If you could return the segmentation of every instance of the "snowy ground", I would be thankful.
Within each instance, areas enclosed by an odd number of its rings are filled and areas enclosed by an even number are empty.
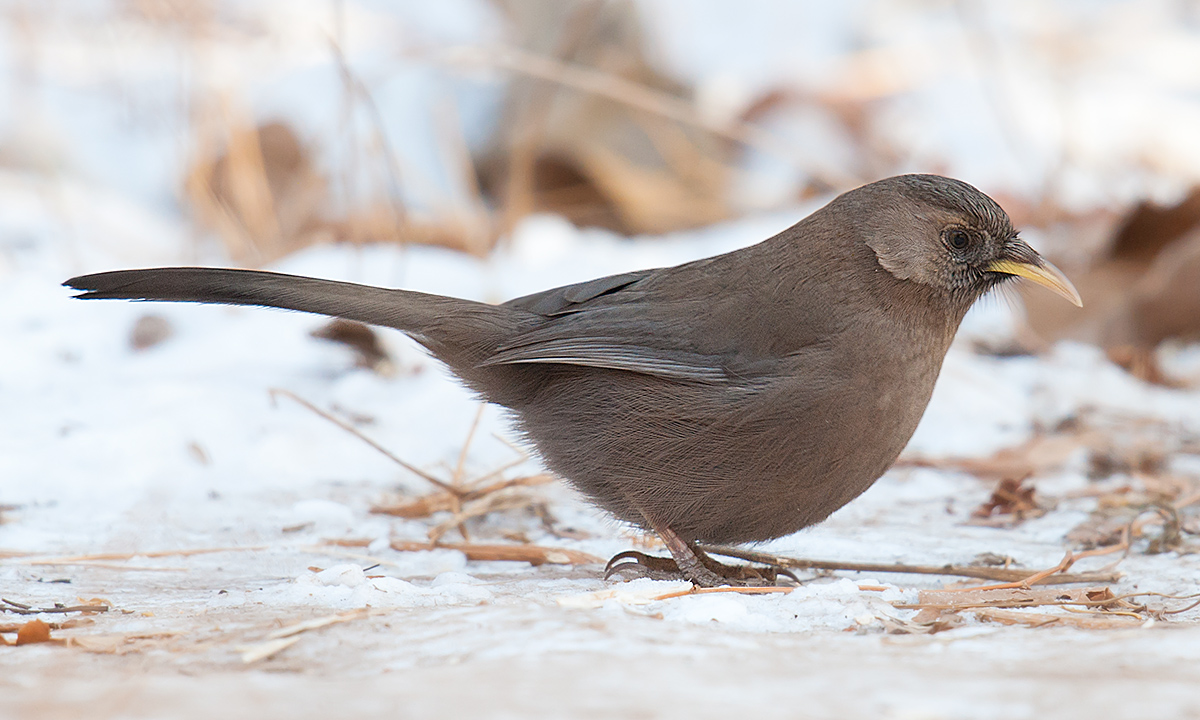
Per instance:
[[[122,20],[93,33],[104,3],[83,3],[32,21],[33,39],[9,27],[13,52],[0,57],[0,109],[0,506],[0,598],[40,608],[104,600],[107,614],[41,614],[46,622],[76,622],[50,635],[72,643],[0,647],[0,717],[696,717],[933,718],[1200,717],[1200,609],[1100,631],[1058,622],[1038,627],[985,622],[965,611],[961,626],[925,634],[908,605],[954,578],[872,573],[807,574],[790,595],[699,595],[659,600],[680,585],[602,581],[600,566],[467,561],[461,551],[394,552],[388,540],[421,540],[446,514],[412,521],[370,513],[371,506],[432,491],[428,483],[274,389],[286,390],[344,418],[413,466],[450,477],[480,406],[399,333],[382,336],[397,364],[391,377],[356,368],[349,350],[308,336],[323,319],[260,309],[75,302],[59,284],[72,274],[124,267],[223,260],[187,224],[174,196],[188,158],[186,90],[208,83],[246,101],[254,118],[288,117],[308,139],[336,137],[344,129],[336,68],[329,62],[329,2],[260,2],[225,6],[229,27],[193,37]],[[714,112],[783,82],[817,94],[878,92],[877,118],[905,170],[940,169],[1029,200],[1050,192],[1080,211],[1155,195],[1170,199],[1197,180],[1197,33],[1168,2],[1018,3],[980,25],[994,36],[972,43],[954,10],[931,4],[765,2],[730,25],[727,6],[689,1],[648,3],[644,12],[668,68],[695,83]],[[907,457],[928,459],[935,467],[900,466],[824,524],[763,548],[818,560],[969,564],[984,552],[1010,557],[1031,573],[1057,564],[1105,492],[1143,481],[1123,472],[1094,483],[1083,446],[1033,481],[1051,511],[1010,528],[968,522],[996,484],[947,467],[948,457],[984,458],[1075,417],[1111,429],[1142,427],[1165,452],[1163,474],[1196,486],[1200,465],[1200,405],[1200,346],[1174,348],[1163,362],[1194,389],[1171,390],[1138,383],[1089,346],[1063,344],[1036,358],[977,355],[972,341],[1008,338],[1015,321],[1004,299],[988,299],[968,318]],[[743,246],[782,229],[816,207],[789,207],[795,176],[771,179],[773,213],[672,237],[630,241],[542,216],[524,220],[505,247],[483,261],[431,248],[317,248],[287,258],[273,269],[494,301],[623,270],[670,264]],[[475,148],[495,115],[497,90],[478,77],[396,60],[407,51],[495,41],[498,30],[487,4],[462,1],[421,4],[342,3],[349,60],[371,84],[399,155],[439,183],[427,110],[450,81]],[[470,526],[476,543],[530,543],[607,557],[643,543],[558,483],[528,489],[553,521],[526,510],[503,511]],[[1111,591],[1190,595],[1200,584],[1200,555],[1149,552],[1144,537],[1118,565]],[[465,457],[466,477],[478,477],[514,460],[502,414],[488,407]],[[147,313],[166,319],[172,335],[148,350],[131,349],[130,332]],[[821,162],[838,163],[838,149],[814,127],[795,130]],[[29,616],[0,614],[6,641]],[[271,637],[306,620],[328,623],[285,637]],[[1116,557],[1085,558],[1075,570],[1098,570]],[[1184,607],[1188,601],[1143,597],[1154,608]],[[510,477],[538,472],[534,462],[507,471]]]
[[[454,466],[478,405],[398,333],[384,337],[400,366],[392,379],[354,368],[348,350],[308,337],[319,318],[264,310],[74,302],[56,283],[72,273],[121,261],[96,257],[80,265],[52,233],[26,249],[22,272],[0,289],[4,422],[0,466],[6,511],[0,547],[15,554],[0,567],[4,597],[40,607],[102,597],[114,610],[53,636],[79,638],[81,647],[8,647],[0,708],[16,717],[105,716],[256,716],[266,708],[304,718],[394,708],[411,717],[656,716],[723,714],[741,708],[766,717],[993,717],[1081,716],[1098,709],[1112,716],[1200,716],[1200,629],[1193,614],[1112,631],[1013,627],[976,621],[934,635],[889,633],[886,618],[911,619],[916,612],[892,607],[949,579],[841,573],[814,579],[787,596],[708,595],[648,602],[678,585],[603,582],[599,567],[468,561],[457,550],[402,554],[388,549],[386,538],[423,539],[432,522],[370,515],[370,506],[392,496],[428,492],[422,481],[298,404],[268,394],[278,387],[349,416],[371,418],[361,429],[409,462],[436,474]],[[1085,346],[1060,346],[1043,358],[996,359],[972,353],[969,338],[1007,331],[1008,305],[990,301],[969,319],[909,454],[985,456],[1077,412],[1164,419],[1182,434],[1200,430],[1199,394],[1142,386]],[[1056,564],[1068,546],[1063,534],[1085,518],[1097,500],[1067,496],[1088,486],[1082,455],[1055,476],[1037,478],[1039,493],[1060,499],[1054,511],[1010,530],[964,524],[992,487],[966,474],[936,469],[897,469],[822,526],[776,542],[769,549],[801,557],[923,564],[968,563],[982,552],[1010,555],[1031,571]],[[791,220],[777,215],[653,243],[632,243],[542,217],[519,228],[512,247],[483,263],[434,249],[319,249],[291,258],[278,269],[493,299],[608,272],[678,261],[752,242]],[[560,485],[536,488],[558,523],[587,536],[564,540],[529,513],[505,513],[474,527],[476,542],[508,542],[502,534],[608,557],[637,540]],[[1127,576],[1112,589],[1187,594],[1200,582],[1200,561],[1193,555],[1135,553],[1118,566]],[[490,434],[505,432],[503,418],[489,409],[466,458],[469,476],[511,460],[515,452]],[[247,664],[242,657],[284,625],[370,608],[305,634],[275,655]],[[167,318],[174,335],[149,351],[129,348],[129,330],[145,312]],[[213,554],[124,558],[130,554],[228,547]],[[35,564],[46,558],[116,553],[116,557]],[[1194,477],[1199,458],[1179,455],[1171,462]],[[321,545],[332,538],[375,542],[359,549]],[[1095,570],[1111,558],[1080,563]]]

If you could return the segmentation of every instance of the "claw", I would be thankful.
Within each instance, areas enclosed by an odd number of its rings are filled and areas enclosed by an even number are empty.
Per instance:
[[[617,554],[610,559],[605,568],[605,579],[622,565],[638,565],[661,572],[678,572],[678,567],[673,559],[654,556],[635,550],[628,550]]]
[[[609,560],[605,568],[604,579],[608,580],[614,577],[619,577],[626,581],[634,579],[647,578],[658,580],[672,580],[681,578],[681,573],[673,559],[648,555],[638,551],[630,550],[619,553]]]
[[[697,563],[690,563],[686,571],[682,570],[674,558],[649,555],[635,550],[624,551],[612,557],[606,565],[604,576],[605,580],[618,577],[624,580],[647,578],[658,580],[671,580],[686,579],[701,587],[715,587],[723,585],[758,586],[775,584],[779,577],[785,576],[800,585],[800,580],[791,570],[775,566],[761,567],[745,565],[727,565],[714,559],[696,547],[687,546]]]

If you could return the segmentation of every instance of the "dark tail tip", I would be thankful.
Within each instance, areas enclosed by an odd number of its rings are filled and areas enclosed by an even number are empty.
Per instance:
[[[131,282],[134,271],[112,271],[78,276],[66,280],[62,285],[80,292],[72,297],[75,299],[145,299],[140,293],[130,291]]]
[[[75,299],[100,299],[106,296],[101,292],[102,288],[100,283],[95,282],[99,275],[83,275],[68,279],[61,285],[81,292],[72,296]]]

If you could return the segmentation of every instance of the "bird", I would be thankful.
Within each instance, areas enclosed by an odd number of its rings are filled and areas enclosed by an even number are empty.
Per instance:
[[[660,558],[697,586],[741,583],[733,569],[708,557],[700,545],[754,543],[785,536],[822,521],[870,487],[896,461],[924,414],[950,344],[966,312],[981,296],[1017,277],[1034,282],[1082,307],[1081,297],[1064,274],[1024,242],[1000,204],[964,181],[935,175],[909,174],[886,178],[845,192],[789,228],[755,245],[680,265],[622,273],[536,293],[495,305],[450,297],[254,270],[186,267],[121,270],[78,276],[65,282],[82,299],[117,299],[265,306],[343,318],[402,331],[426,349],[481,398],[508,410],[518,431],[548,467],[617,519],[658,534],[672,557]]]

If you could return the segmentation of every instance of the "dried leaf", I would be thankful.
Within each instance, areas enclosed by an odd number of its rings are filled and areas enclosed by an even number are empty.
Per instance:
[[[326,181],[316,170],[309,151],[288,125],[277,121],[254,127],[247,113],[238,111],[234,103],[226,100],[217,112],[212,112],[198,123],[197,159],[185,179],[185,193],[198,220],[221,235],[233,257],[241,263],[259,263],[272,260],[304,247],[320,237],[323,210],[328,203]],[[224,149],[219,151],[219,138],[225,138]]]
[[[35,619],[27,622],[18,630],[15,644],[19,646],[29,644],[49,642],[51,639],[49,625],[43,621]]]
[[[1016,479],[1008,478],[999,481],[990,498],[972,512],[971,517],[976,521],[988,519],[994,516],[1011,516],[1010,521],[1015,524],[1029,518],[1045,514],[1046,510],[1039,506],[1035,498],[1035,490],[1032,484],[1028,485],[1024,484],[1028,477]]]
[[[990,608],[969,610],[981,620],[1010,625],[1025,625],[1031,627],[1068,626],[1083,629],[1125,629],[1146,626],[1153,623],[1153,619],[1144,619],[1135,617],[1107,615],[1097,613],[1075,614],[1058,614],[1036,613],[1020,610],[1013,610]]]
[[[356,366],[371,370],[382,375],[389,375],[395,370],[389,355],[372,328],[362,323],[340,318],[336,318],[310,333],[312,337],[342,344],[354,351]]]
[[[889,633],[900,634],[935,634],[961,626],[965,620],[961,614],[955,610],[923,608],[912,619],[905,621],[884,617],[884,623]]]
[[[156,315],[143,315],[136,321],[129,338],[130,345],[134,350],[141,351],[159,344],[171,336],[173,331],[171,325],[164,317]]]
[[[1042,605],[1059,605],[1071,603],[1088,606],[1096,604],[1115,607],[1115,597],[1108,588],[1065,589],[1061,588],[1010,588],[1004,589],[922,590],[918,595],[918,603],[911,605],[898,605],[897,607],[956,611],[976,607],[1030,607]]]
[[[1068,269],[1085,300],[1085,307],[1066,314],[1045,294],[1022,290],[1031,328],[1048,341],[1067,338],[1102,344],[1114,361],[1145,381],[1174,386],[1178,381],[1165,375],[1153,357],[1153,349],[1167,338],[1200,338],[1200,187],[1196,187],[1179,204],[1164,208],[1142,203],[1130,211],[1101,256],[1089,268]]]

